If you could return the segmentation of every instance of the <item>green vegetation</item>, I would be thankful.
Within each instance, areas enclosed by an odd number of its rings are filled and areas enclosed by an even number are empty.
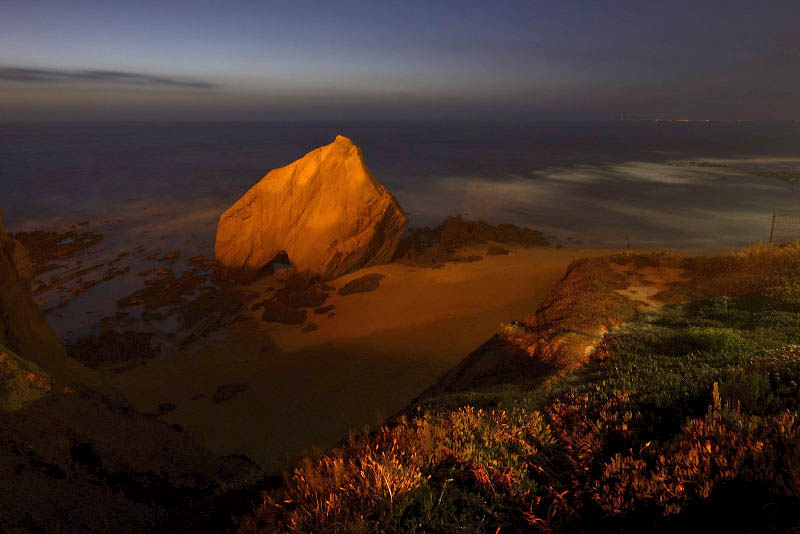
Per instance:
[[[45,396],[53,387],[52,379],[36,364],[22,358],[0,343],[0,411],[6,411],[17,410],[32,402]]]
[[[279,488],[265,493],[263,504],[241,524],[244,532],[551,532],[673,530],[678,528],[741,531],[790,530],[800,523],[800,247],[791,246],[776,250],[754,249],[718,258],[682,258],[670,255],[620,256],[588,262],[599,283],[571,285],[577,296],[595,295],[596,312],[608,311],[630,319],[623,326],[606,335],[582,366],[574,368],[571,361],[549,380],[525,386],[508,384],[445,395],[446,401],[432,400],[375,432],[351,437],[342,445],[294,469]],[[659,295],[670,303],[659,310],[635,314],[611,294],[621,281],[601,268],[612,263],[640,268],[667,267],[684,269],[688,276]],[[519,341],[538,326],[534,319],[505,328]],[[590,301],[574,299],[580,322],[591,322]],[[457,404],[482,399],[482,408]],[[564,295],[570,276],[553,294]]]

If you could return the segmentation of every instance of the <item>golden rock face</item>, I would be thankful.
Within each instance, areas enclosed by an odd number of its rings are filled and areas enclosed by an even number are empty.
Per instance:
[[[259,271],[277,255],[283,251],[298,271],[307,271],[324,279],[333,279],[360,268],[390,261],[407,225],[407,218],[395,199],[376,179],[363,162],[361,150],[348,138],[338,135],[334,142],[312,151],[290,165],[271,171],[219,217],[214,254],[221,265],[234,270],[254,273]]]

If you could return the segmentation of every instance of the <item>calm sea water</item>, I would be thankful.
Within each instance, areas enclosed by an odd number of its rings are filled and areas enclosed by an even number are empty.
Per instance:
[[[399,199],[414,225],[436,224],[448,214],[463,213],[497,223],[508,221],[539,228],[561,241],[588,245],[677,246],[739,245],[765,239],[772,211],[800,211],[800,189],[785,181],[758,176],[766,169],[800,171],[800,123],[664,123],[620,122],[577,124],[262,123],[96,124],[0,124],[0,206],[9,229],[55,227],[83,220],[119,222],[105,232],[141,230],[141,236],[171,236],[201,254],[211,255],[216,217],[273,167],[283,166],[343,133],[363,148],[368,167]],[[693,166],[688,162],[703,160],[720,166]]]

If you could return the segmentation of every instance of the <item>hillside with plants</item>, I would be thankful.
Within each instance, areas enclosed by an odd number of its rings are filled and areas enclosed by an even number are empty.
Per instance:
[[[717,257],[685,257],[669,254],[625,254],[575,262],[538,311],[524,321],[503,326],[495,336],[424,393],[413,406],[380,429],[350,437],[333,450],[300,462],[240,525],[244,532],[501,532],[664,531],[705,528],[721,531],[788,531],[800,525],[800,246],[792,245],[774,249],[756,248]]]

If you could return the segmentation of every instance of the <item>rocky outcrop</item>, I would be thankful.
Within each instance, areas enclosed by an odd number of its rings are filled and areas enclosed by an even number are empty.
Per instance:
[[[348,138],[339,135],[334,142],[311,152],[290,165],[271,171],[221,216],[216,233],[215,255],[221,265],[241,273],[256,274],[278,255],[285,252],[298,271],[328,279],[333,279],[363,267],[390,262],[407,225],[407,219],[396,200],[376,179],[363,162],[361,150]]]
[[[675,304],[684,301],[685,296],[670,295],[671,288],[689,280],[681,257],[667,254],[635,255],[622,253],[614,256],[581,259],[571,262],[565,275],[549,292],[536,312],[523,321],[501,325],[500,331],[445,374],[413,403],[424,402],[444,394],[460,393],[501,386],[523,386],[528,389],[551,384],[586,364],[606,333],[614,331],[640,314],[656,311],[666,303]]]
[[[399,243],[393,261],[417,267],[426,267],[441,268],[445,263],[456,262],[471,262],[481,260],[481,256],[465,256],[457,253],[458,249],[466,247],[490,243],[512,244],[524,247],[545,247],[550,245],[540,231],[509,224],[493,226],[482,220],[472,221],[465,221],[461,215],[447,217],[443,223],[433,229],[428,227],[412,229]],[[488,248],[487,255],[504,255],[511,252],[495,245]]]
[[[66,351],[54,332],[47,325],[41,312],[33,300],[29,291],[33,270],[29,254],[20,242],[7,236],[2,223],[2,213],[0,209],[0,343],[18,354],[50,371],[59,370],[67,363]]]
[[[565,275],[549,292],[536,312],[524,321],[501,325],[500,331],[470,354],[423,393],[415,402],[424,402],[441,395],[477,390],[482,388],[520,386],[531,389],[550,383],[588,362],[590,353],[606,332],[614,330],[637,315],[637,304],[621,291],[630,286],[630,280],[612,267],[610,257],[578,259],[570,264]]]

